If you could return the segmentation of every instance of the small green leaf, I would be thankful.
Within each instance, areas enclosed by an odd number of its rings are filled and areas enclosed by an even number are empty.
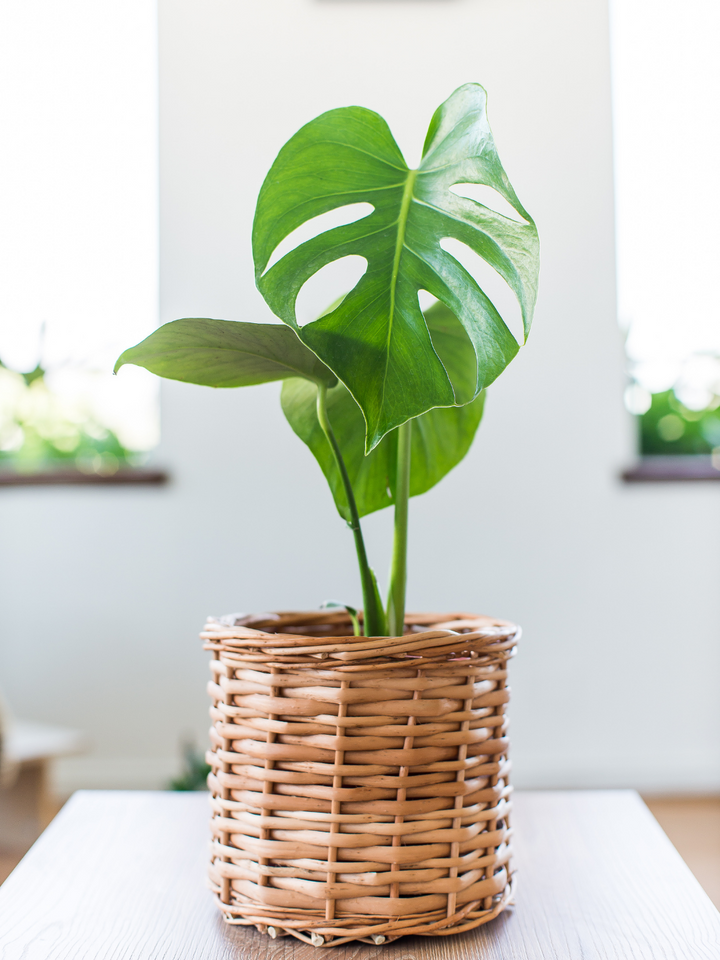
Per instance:
[[[328,415],[343,456],[356,499],[359,515],[363,516],[393,504],[394,497],[397,433],[392,431],[368,455],[364,453],[365,423],[360,409],[345,386],[339,383],[327,393]],[[410,495],[415,496],[424,493],[442,479],[467,454],[481,419],[485,396],[484,392],[466,405],[434,409],[413,420]],[[316,407],[317,388],[306,380],[294,378],[284,382],[281,396],[283,410],[293,430],[308,446],[318,462],[329,484],[339,513],[346,520],[350,519],[342,481],[329,444],[317,418]],[[472,347],[461,325],[442,303],[436,303],[425,315],[435,349],[441,358],[456,392],[461,397],[472,397],[475,366]]]
[[[347,604],[333,600],[327,600],[321,604],[320,609],[342,608],[346,610],[353,626],[353,631],[355,636],[360,636],[362,635],[360,623],[357,609]]]
[[[139,344],[126,350],[119,358],[114,369],[115,373],[125,364],[136,364],[162,377],[213,387],[240,387],[297,377],[334,384],[337,378],[299,339],[289,327],[278,324],[260,324],[212,319],[178,319],[160,327]]]
[[[355,106],[329,111],[304,126],[283,146],[260,191],[253,228],[253,248],[257,285],[271,309],[336,373],[360,406],[367,425],[365,448],[368,452],[395,427],[432,409],[461,402],[437,353],[417,300],[419,291],[424,289],[447,305],[459,320],[472,344],[474,371],[470,397],[475,397],[502,372],[518,351],[518,345],[491,299],[441,243],[445,238],[463,242],[503,278],[519,300],[527,337],[536,298],[538,266],[538,244],[536,226],[519,201],[500,162],[487,118],[486,93],[480,85],[469,83],[461,87],[434,113],[419,169],[410,171],[384,119],[372,111]],[[368,270],[345,299],[328,314],[301,327],[296,320],[295,303],[303,284],[324,266],[349,255],[364,257]],[[374,211],[360,220],[326,231],[301,244],[268,268],[271,256],[282,240],[303,224],[331,210],[360,202],[370,203]],[[507,216],[452,189],[465,183],[492,189],[517,215]]]

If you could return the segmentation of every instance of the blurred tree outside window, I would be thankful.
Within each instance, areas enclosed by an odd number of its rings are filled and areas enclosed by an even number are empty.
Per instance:
[[[715,120],[720,99],[720,4],[715,0],[611,0],[611,17],[619,321],[626,334],[630,384],[625,395],[626,406],[638,419],[639,452],[643,455],[711,455],[720,470],[720,308],[714,287],[720,256],[720,178],[720,128]]]
[[[133,367],[127,376],[112,378],[113,361],[127,344],[142,339],[157,326],[157,34],[155,0],[77,0],[60,4],[52,0],[6,0],[0,7],[0,123],[4,133],[0,146],[2,227],[0,244],[0,470],[33,471],[73,466],[87,473],[110,474],[123,466],[139,464],[160,439],[157,383],[144,371]]]
[[[133,432],[132,418],[113,408],[114,397],[106,375],[69,369],[64,375],[48,373],[39,366],[26,374],[11,370],[0,363],[0,469],[13,469],[22,473],[71,466],[86,474],[111,475],[122,467],[140,466],[146,460],[146,450],[155,445],[156,437],[153,396],[147,396],[148,409],[139,411],[139,424],[145,435],[137,429]]]
[[[691,356],[683,365],[681,373],[672,388],[653,392],[636,382],[626,389],[625,402],[629,411],[638,417],[640,452],[642,456],[671,455],[710,455],[715,467],[720,470],[720,357],[706,356]]]

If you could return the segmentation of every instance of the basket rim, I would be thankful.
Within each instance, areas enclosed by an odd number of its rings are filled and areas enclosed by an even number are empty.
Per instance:
[[[497,618],[463,612],[407,614],[405,621],[410,630],[401,636],[367,637],[335,632],[351,624],[350,616],[342,610],[327,611],[285,611],[252,615],[229,615],[221,618],[209,617],[201,634],[205,649],[244,652],[253,657],[289,658],[306,657],[344,661],[376,659],[431,659],[463,660],[491,653],[506,657],[512,656],[521,632],[517,624]],[[321,627],[334,629],[333,633],[315,635],[307,632],[308,628]],[[293,627],[304,632],[292,632]]]

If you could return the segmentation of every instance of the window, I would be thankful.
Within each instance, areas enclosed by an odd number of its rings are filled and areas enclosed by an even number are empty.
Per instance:
[[[640,452],[645,455],[670,454],[711,454],[720,470],[720,304],[715,290],[720,259],[720,130],[717,119],[720,108],[720,7],[715,0],[612,0],[612,28],[619,316],[626,333],[631,384],[626,393],[627,408],[639,417]]]
[[[156,14],[154,0],[5,0],[0,9],[0,123],[2,127],[0,197],[3,227],[0,237],[0,445],[0,466],[32,471],[63,462],[88,473],[111,474],[126,462],[136,462],[158,439],[157,385],[146,372],[134,367],[113,379],[112,364],[122,349],[146,336],[157,324],[157,91]]]

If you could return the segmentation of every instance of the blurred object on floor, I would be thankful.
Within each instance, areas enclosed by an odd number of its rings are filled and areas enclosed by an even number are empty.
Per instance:
[[[86,745],[81,733],[67,728],[23,722],[12,722],[4,734],[4,752],[8,761],[4,765],[8,772],[0,788],[0,878],[4,879],[62,806],[51,794],[49,784],[50,766],[54,759],[81,752]]]
[[[720,909],[720,795],[707,795],[695,797],[678,797],[644,796],[643,799],[673,844],[715,905]]]
[[[169,789],[176,791],[195,791],[207,789],[207,777],[211,770],[210,765],[206,762],[204,754],[193,741],[186,741],[182,743],[183,766],[180,776],[172,780],[169,785]]]
[[[7,742],[10,728],[13,722],[12,716],[9,708],[0,691],[0,788],[10,783],[16,774],[16,765],[10,758],[8,754],[8,746]]]

